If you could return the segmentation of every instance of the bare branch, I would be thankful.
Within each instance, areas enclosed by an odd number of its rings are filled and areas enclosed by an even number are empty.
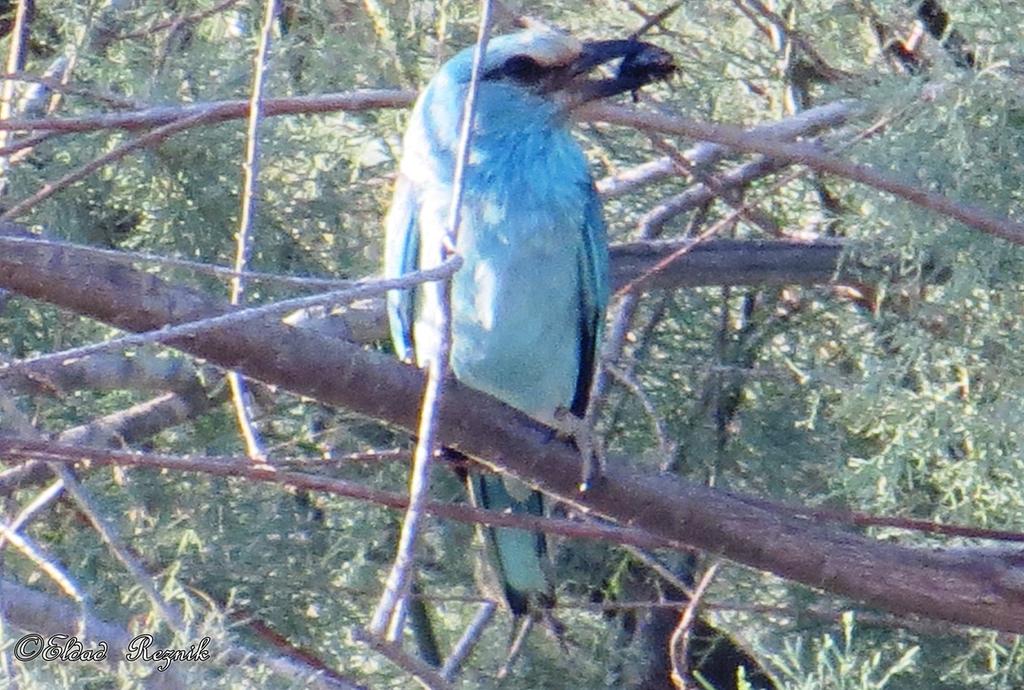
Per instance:
[[[89,610],[85,611],[83,621],[81,608],[61,599],[15,583],[8,580],[0,579],[0,617],[18,628],[48,637],[52,635],[81,636],[84,640],[96,643],[103,642],[108,645],[107,662],[115,666],[124,656],[132,637],[125,629],[113,623],[99,619]],[[153,690],[180,690],[187,687],[179,671],[173,665],[164,672],[155,671],[144,681],[144,687]]]
[[[263,281],[305,288],[341,288],[353,286],[354,281],[345,279],[293,276],[277,273],[254,271],[245,271],[239,272],[230,267],[210,263],[119,249],[108,249],[86,245],[74,245],[83,251],[90,252],[96,256],[126,264],[143,263],[172,267],[178,267],[187,269],[203,275],[210,275],[228,280],[240,277],[250,281]],[[22,236],[13,236],[7,232],[17,233],[16,226],[8,224],[3,226],[0,235],[0,244],[33,244],[41,246],[65,246],[66,242],[44,238],[26,233]]]
[[[58,478],[42,491],[19,512],[6,528],[13,532],[17,532],[30,522],[38,515],[63,492],[63,482]],[[0,538],[0,549],[4,539]]]
[[[125,33],[115,36],[110,40],[124,40],[148,37],[155,33],[168,29],[178,28],[184,25],[197,23],[209,17],[222,12],[236,4],[240,0],[223,0],[208,9],[190,15],[180,16],[157,23],[138,31]]]
[[[135,111],[83,117],[38,119],[12,119],[0,122],[0,131],[12,130],[24,131],[88,132],[107,129],[144,130],[190,119],[193,125],[218,123],[246,117],[249,104],[247,100],[230,100],[171,106],[159,106]],[[411,106],[417,94],[411,91],[384,89],[365,89],[341,93],[271,99],[264,100],[264,116],[271,116],[328,113],[338,111],[355,112],[383,108],[399,108]]]
[[[126,109],[138,109],[142,106],[136,101],[128,100],[111,92],[102,91],[94,84],[82,86],[66,83],[61,79],[55,78],[53,74],[63,72],[66,65],[66,59],[62,55],[42,76],[22,71],[17,71],[0,74],[0,80],[35,84],[44,88],[48,91],[55,91],[70,95],[74,95],[99,102],[115,108]]]
[[[497,609],[497,604],[491,600],[481,603],[475,616],[453,648],[440,671],[441,676],[448,680],[453,680],[464,662],[472,652]]]
[[[786,164],[774,159],[763,157],[716,176],[717,181],[713,186],[705,181],[694,184],[677,194],[662,201],[642,215],[637,222],[642,234],[647,236],[658,235],[667,222],[683,213],[700,207],[716,198],[724,191],[738,189],[779,170],[784,168]]]
[[[201,388],[190,393],[169,393],[93,420],[86,424],[66,430],[57,436],[58,443],[104,447],[126,445],[130,446],[159,432],[194,418],[214,405],[218,400],[208,397]],[[40,462],[31,462],[0,472],[0,496],[5,496],[24,486],[44,482],[53,475],[45,464]]]
[[[845,249],[856,245],[850,241],[830,239],[811,242],[788,241],[784,242],[712,240],[695,247],[643,282],[643,290],[726,285],[811,285],[858,280],[853,274],[841,270],[840,259]],[[343,312],[326,311],[321,304],[310,308],[290,307],[296,312],[286,319],[289,324],[313,328],[354,342],[369,343],[388,336],[383,299],[350,304]],[[641,275],[648,274],[650,268],[685,245],[689,240],[637,242],[613,245],[611,249],[613,288],[617,289]],[[0,226],[0,247],[33,246],[59,252],[69,249],[86,261],[89,257],[111,263],[123,264],[161,262],[161,258],[61,242],[8,236],[17,226]],[[293,278],[280,276],[281,282],[298,282],[313,287],[349,288],[358,285],[357,281],[311,278]],[[174,259],[166,259],[168,264],[212,272],[222,268]],[[185,290],[180,299],[187,301],[195,297],[194,293]],[[273,275],[249,273],[244,276],[273,279]],[[234,273],[225,267],[225,275]]]
[[[246,270],[251,249],[251,239],[257,208],[257,198],[260,148],[259,143],[259,129],[262,118],[262,106],[265,77],[274,21],[279,10],[279,0],[266,0],[258,50],[254,59],[253,82],[250,99],[246,138],[245,158],[242,166],[244,177],[241,199],[242,208],[237,232],[235,258],[233,269],[235,273],[231,280],[229,301],[232,306],[239,306],[243,303],[244,281],[241,274]],[[233,406],[241,435],[250,458],[258,462],[265,461],[266,453],[254,422],[250,398],[244,379],[238,371],[230,371],[227,376]]]
[[[454,690],[452,685],[435,669],[419,659],[404,652],[398,644],[373,635],[359,628],[354,628],[353,633],[354,637],[387,658],[400,668],[410,675],[427,690]]]
[[[675,443],[670,440],[664,420],[658,412],[654,404],[644,390],[642,386],[631,373],[625,371],[615,364],[606,362],[605,366],[608,372],[635,397],[640,404],[650,422],[655,437],[658,443],[659,454],[665,457],[671,457],[674,453]]]
[[[534,624],[534,618],[529,616],[523,616],[518,620],[514,630],[513,636],[505,659],[501,666],[496,673],[496,679],[500,682],[508,677],[512,669],[522,653],[525,642]]]
[[[86,598],[76,583],[64,571],[59,565],[51,560],[30,538],[19,533],[14,529],[0,522],[0,549],[6,544],[9,544],[56,584],[59,589],[82,605],[84,605]],[[80,618],[76,614],[74,618]]]
[[[687,680],[689,673],[687,662],[690,631],[696,618],[699,605],[718,568],[717,563],[708,568],[694,589],[690,598],[680,615],[678,623],[670,638],[671,678],[674,685],[680,690],[688,690],[694,686]]]
[[[0,377],[0,383],[16,391],[57,396],[63,396],[78,390],[109,390],[130,389],[138,391],[174,391],[189,394],[201,385],[192,362],[182,357],[159,357],[147,352],[140,352],[131,357],[126,357],[122,354],[109,354],[95,355],[87,359],[70,361],[35,367]]]
[[[278,484],[370,502],[394,509],[406,509],[409,498],[403,494],[375,489],[360,483],[313,474],[279,469],[289,463],[283,460],[270,465],[255,465],[243,457],[175,456],[70,446],[52,442],[0,436],[0,449],[6,462],[35,460],[73,465],[87,461],[95,467],[109,466],[159,468],[184,472],[197,472],[216,476],[233,477]],[[427,501],[424,505],[425,512],[440,517],[468,523],[546,532],[566,537],[598,540],[650,549],[679,547],[676,542],[652,536],[645,532],[611,525],[552,518],[521,513],[498,512],[464,505]]]
[[[426,382],[417,431],[417,439],[409,481],[409,504],[401,526],[395,559],[369,627],[370,635],[383,635],[388,618],[392,620],[391,630],[399,629],[394,620],[400,601],[406,597],[424,505],[429,494],[431,464],[437,444],[436,433],[438,415],[450,366],[449,359],[452,345],[451,282],[450,277],[445,282],[427,287],[440,293],[437,311],[431,316],[439,333],[437,349],[428,360]],[[492,18],[492,0],[482,0],[480,20],[469,85],[461,111],[460,128],[445,235],[445,256],[458,256],[458,235],[461,218],[466,168],[471,150],[475,112],[483,59],[486,53]]]
[[[825,129],[842,125],[863,109],[856,101],[845,99],[806,110],[798,114],[778,121],[752,127],[747,131],[753,136],[781,140],[790,140],[815,134]],[[598,181],[597,188],[603,198],[613,198],[630,193],[639,188],[677,174],[673,161],[667,155],[658,159],[644,163]],[[712,143],[702,142],[682,152],[682,156],[694,169],[705,169],[734,152],[728,147]]]
[[[155,329],[136,335],[120,337],[103,342],[19,361],[0,364],[0,377],[33,366],[46,365],[103,351],[153,343],[164,343],[180,337],[192,337],[210,328],[218,328],[226,324],[251,321],[254,317],[277,314],[308,306],[379,294],[391,289],[403,288],[424,282],[442,280],[455,271],[462,262],[456,256],[436,268],[408,274],[398,279],[366,281],[352,288],[237,310],[233,312]]]
[[[171,135],[197,125],[207,120],[208,114],[201,113],[188,118],[178,120],[157,128],[128,142],[76,169],[54,182],[45,184],[36,192],[24,199],[12,205],[0,215],[0,222],[14,218],[29,210],[39,203],[112,162],[117,161],[137,149],[154,145]]]
[[[167,625],[176,632],[182,633],[187,629],[178,611],[169,604],[158,590],[149,574],[124,543],[116,527],[96,507],[91,497],[76,479],[70,468],[63,465],[53,464],[52,468],[64,485],[64,489],[74,500],[77,507],[89,521],[113,555],[123,566],[136,584],[149,599],[154,608]]]
[[[5,72],[15,72],[23,69],[27,54],[27,49],[33,4],[32,0],[19,0],[16,5],[5,67]],[[11,119],[15,111],[15,82],[5,80],[0,86],[0,121]],[[5,191],[8,170],[11,165],[6,153],[0,159],[0,193]],[[0,132],[0,149],[10,149],[9,145],[14,137],[12,132]]]
[[[780,142],[753,136],[747,130],[731,125],[706,123],[657,113],[640,112],[635,109],[611,105],[585,106],[589,117],[646,131],[654,131],[714,142],[748,152],[754,152],[846,178],[895,195],[919,206],[950,217],[968,226],[1017,244],[1024,244],[1024,223],[1006,218],[980,207],[955,201],[943,195],[900,181],[869,166],[841,159],[824,152],[818,147],[810,144]]]
[[[580,474],[579,455],[570,444],[552,441],[551,431],[486,395],[452,382],[447,385],[438,429],[443,443],[585,510],[605,516],[671,542],[681,542],[784,577],[900,613],[917,613],[949,621],[1015,632],[1024,631],[1024,565],[1016,554],[928,550],[881,542],[794,515],[791,511],[768,508],[744,497],[667,476],[635,477],[625,460],[607,465],[606,480],[580,496],[577,490]],[[265,315],[228,321],[201,336],[179,335],[166,341],[169,345],[291,391],[411,429],[417,424],[422,373],[379,353],[283,324],[276,317]],[[157,277],[122,267],[112,270],[93,259],[81,260],[73,251],[24,246],[0,254],[0,287],[45,300],[129,330],[143,331],[205,317],[223,308],[222,304],[196,293],[168,287]]]

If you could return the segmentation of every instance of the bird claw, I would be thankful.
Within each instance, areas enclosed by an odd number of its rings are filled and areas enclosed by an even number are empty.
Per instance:
[[[557,438],[568,441],[572,441],[580,453],[582,465],[581,480],[577,490],[583,494],[597,485],[604,476],[604,454],[600,439],[595,432],[592,422],[586,417],[579,417],[564,408],[558,408],[554,415],[554,426]]]

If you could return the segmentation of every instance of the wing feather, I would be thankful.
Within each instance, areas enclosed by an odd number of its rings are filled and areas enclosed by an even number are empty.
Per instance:
[[[384,274],[386,278],[395,278],[418,270],[419,252],[418,203],[413,185],[405,176],[400,174],[396,184],[393,200],[386,221]],[[387,297],[387,310],[392,341],[399,358],[405,361],[415,361],[413,334],[413,324],[415,316],[415,289],[389,291]]]
[[[570,410],[574,415],[582,417],[586,411],[590,389],[598,359],[605,311],[609,297],[609,266],[607,233],[602,214],[601,203],[594,185],[590,182],[587,189],[587,202],[585,207],[581,249],[578,259],[579,319],[579,371],[574,395]]]

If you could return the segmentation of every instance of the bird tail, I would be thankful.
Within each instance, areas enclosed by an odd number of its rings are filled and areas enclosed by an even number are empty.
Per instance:
[[[555,605],[554,589],[547,549],[547,540],[543,533],[518,529],[487,527],[484,532],[491,568],[496,576],[510,610],[517,617],[542,609],[549,609]],[[466,480],[473,505],[487,509],[540,516],[544,514],[544,500],[541,492],[533,490],[521,499],[517,499],[510,491],[505,479],[499,476],[470,472]]]

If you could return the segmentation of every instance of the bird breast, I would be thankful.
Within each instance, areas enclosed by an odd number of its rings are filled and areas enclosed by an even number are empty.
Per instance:
[[[584,250],[583,223],[590,178],[583,154],[567,132],[563,138],[556,135],[532,148],[520,138],[516,149],[477,150],[479,159],[472,165],[466,181],[458,244],[465,263],[452,280],[452,370],[460,381],[491,394],[539,420],[550,423],[557,408],[571,405],[580,368],[580,261]],[[438,338],[437,323],[423,316],[436,313],[428,289],[415,335],[421,355],[431,351]]]

